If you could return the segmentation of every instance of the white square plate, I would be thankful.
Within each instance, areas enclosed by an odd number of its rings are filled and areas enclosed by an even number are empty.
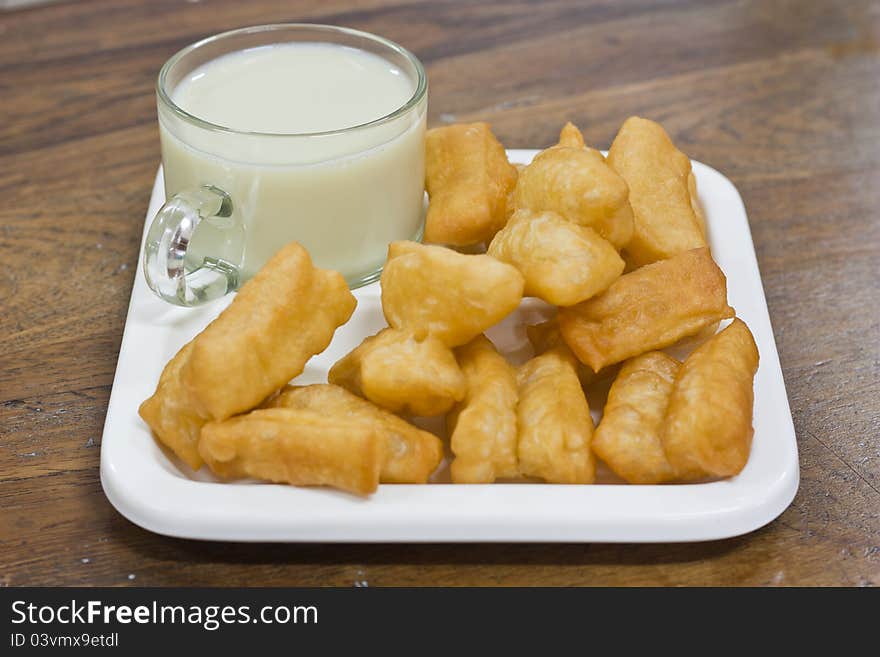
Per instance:
[[[199,539],[246,541],[421,542],[654,542],[710,540],[739,535],[759,528],[777,517],[790,503],[797,490],[799,474],[795,434],[746,214],[740,195],[729,180],[708,166],[693,162],[699,192],[707,217],[713,255],[728,278],[729,302],[754,333],[761,356],[755,383],[754,439],[749,464],[736,478],[712,483],[656,486],[603,484],[570,486],[529,483],[482,485],[383,485],[367,500],[334,490],[248,482],[218,483],[204,468],[196,474],[159,447],[137,413],[138,404],[152,393],[164,364],[230,302],[230,297],[197,309],[176,308],[156,298],[149,290],[138,266],[103,434],[100,475],[106,495],[117,510],[134,523],[160,534]],[[384,326],[377,283],[355,291],[359,304],[351,321],[338,330],[329,348],[310,362],[297,383],[323,382],[330,366],[364,338]],[[529,348],[520,322],[540,320],[541,304],[527,299],[519,311],[488,333],[499,348],[517,362],[529,356]],[[165,199],[160,169],[146,216],[148,224]],[[512,162],[528,163],[537,151],[509,150]]]

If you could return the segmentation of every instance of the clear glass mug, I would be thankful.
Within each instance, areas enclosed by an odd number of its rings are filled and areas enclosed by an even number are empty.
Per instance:
[[[176,53],[161,69],[156,87],[166,202],[151,223],[144,249],[144,273],[149,286],[160,298],[179,306],[195,306],[227,294],[251,277],[283,244],[295,240],[306,246],[317,266],[340,270],[353,288],[378,279],[389,241],[422,238],[424,193],[424,136],[427,108],[427,81],[424,68],[415,56],[397,44],[368,33],[333,26],[306,24],[278,24],[240,29],[207,38]],[[224,54],[254,47],[291,42],[320,42],[357,48],[384,57],[411,79],[414,91],[408,102],[386,116],[361,125],[317,133],[260,133],[235,130],[208,122],[183,110],[171,100],[175,86],[197,67]]]

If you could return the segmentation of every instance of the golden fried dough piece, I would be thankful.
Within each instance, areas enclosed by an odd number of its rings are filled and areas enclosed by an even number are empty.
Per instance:
[[[537,213],[527,210],[518,210],[503,229],[496,234],[488,248],[488,254],[517,268],[525,279],[524,295],[537,297],[557,306],[570,306],[585,300],[607,289],[623,272],[624,263],[615,248],[592,229],[569,222],[556,213],[548,211]]]
[[[341,387],[330,384],[316,384],[302,387],[288,386],[266,404],[268,408],[286,408],[308,410],[338,419],[372,425],[386,442],[385,459],[380,474],[380,481],[384,483],[425,483],[443,459],[443,445],[437,437],[410,424],[401,418],[376,406]]]
[[[560,309],[559,319],[562,336],[578,358],[596,371],[606,366],[646,352],[670,346],[682,338],[695,334],[710,324],[733,316],[734,312],[726,302],[726,278],[712,259],[707,247],[681,253],[669,259],[650,264],[622,276],[600,295],[575,306]]]
[[[601,420],[593,436],[592,449],[617,475],[632,484],[656,484],[674,480],[675,474],[666,457],[661,440],[661,434],[676,374],[681,366],[679,362],[663,353],[654,351],[626,361],[611,387]]]
[[[698,348],[687,358],[676,376],[668,407],[662,441],[666,455],[680,478],[687,480],[699,479],[706,476],[723,477],[738,474],[748,461],[753,433],[752,420],[754,395],[753,380],[758,367],[759,355],[753,336],[744,322],[736,318],[733,323]]]
[[[456,356],[467,381],[468,393],[464,400],[453,409],[447,424],[451,431],[451,448],[455,456],[451,466],[452,483],[491,483],[500,477],[513,477],[517,475],[517,388],[515,371],[499,353],[485,336],[480,335],[469,343],[456,349]]]
[[[595,464],[590,445],[593,432],[593,425],[588,404],[576,374],[574,359],[552,350],[532,359],[519,368],[517,375],[519,398],[517,410],[518,428],[518,456],[520,472],[525,475],[539,477],[550,483],[579,484],[592,483],[595,478]]]
[[[203,464],[197,448],[200,430],[206,419],[197,414],[187,392],[181,384],[180,371],[189,358],[193,344],[192,340],[178,351],[176,355],[167,363],[161,374],[155,393],[140,405],[139,414],[152,429],[157,438],[193,469],[197,470]]]
[[[419,338],[429,334],[451,347],[465,344],[512,312],[521,302],[524,284],[524,278],[514,267],[486,255],[464,255],[443,247],[403,241],[390,243],[387,263],[381,276],[382,304],[385,317],[391,327],[412,331]]]
[[[702,223],[702,210],[694,203],[696,195],[695,181],[692,175],[690,159],[676,148],[663,128],[655,122],[637,117],[631,117],[625,121],[609,150],[607,162],[629,185],[629,199],[634,215],[634,231],[625,249],[635,265],[642,265],[670,257],[683,251],[706,246],[705,229]]]
[[[315,268],[307,251],[298,243],[290,243],[279,250],[256,275],[241,288],[232,302],[194,341],[190,357],[181,370],[182,381],[194,400],[198,413],[208,418],[218,420],[252,409],[302,371],[307,361],[328,346],[337,327],[348,321],[357,303],[342,275],[337,272]]]
[[[424,238],[426,242],[464,246],[489,240],[504,224],[507,218],[507,199],[516,182],[517,170],[508,161],[504,147],[497,140],[486,122],[446,126],[429,130],[426,135],[426,186],[430,201],[426,219]]]
[[[258,410],[222,421],[208,422],[202,429],[199,450],[202,457],[215,474],[223,478],[249,477],[304,486],[330,486],[364,496],[376,490],[385,456],[385,442],[374,425],[310,411],[285,408],[271,408]]]
[[[454,403],[463,399],[466,393],[466,382],[452,351],[437,339],[429,335],[419,338],[407,331],[385,328],[377,334],[367,338],[351,352],[333,365],[328,374],[328,382],[345,388],[392,412],[424,416],[433,416],[447,413]]]
[[[627,185],[623,178],[608,165],[600,152],[584,147],[582,138],[578,141],[574,135],[575,127],[567,125],[560,137],[560,144],[543,151],[520,173],[514,193],[515,209],[528,209],[534,212],[551,211],[576,224],[592,228],[617,249],[626,245],[632,235],[633,215],[628,198],[629,194]]]

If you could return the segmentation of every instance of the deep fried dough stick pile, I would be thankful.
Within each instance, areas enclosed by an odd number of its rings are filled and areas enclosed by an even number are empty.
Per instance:
[[[468,396],[449,417],[453,441],[453,481],[494,481],[498,460],[510,465],[511,407],[516,404],[517,472],[553,482],[586,482],[594,479],[593,450],[622,477],[636,484],[681,481],[736,474],[747,460],[751,421],[752,359],[739,320],[697,351],[684,365],[657,350],[691,336],[707,337],[721,321],[735,315],[727,303],[726,279],[711,257],[689,158],[676,149],[660,125],[634,116],[622,126],[607,159],[586,145],[580,131],[569,122],[561,132],[558,144],[538,154],[520,173],[507,203],[511,217],[488,244],[488,254],[519,269],[525,279],[524,293],[559,307],[558,318],[526,329],[538,355],[519,369],[516,394],[504,382],[503,368],[474,367],[474,353],[488,360],[495,350],[483,337],[458,353],[460,365],[468,367]],[[593,437],[588,405],[578,382],[586,384],[612,370],[624,363],[610,391],[602,422]],[[706,398],[706,389],[719,392],[722,385],[731,387],[731,401],[715,413]],[[718,345],[733,344],[732,332],[743,350],[737,358],[720,359]],[[435,134],[435,144],[450,138],[454,130]],[[624,276],[624,257],[632,271]],[[500,447],[490,433],[503,438]],[[486,167],[480,181],[491,177]]]
[[[317,269],[299,244],[285,246],[239,293],[230,306],[166,365],[154,394],[139,410],[159,440],[195,469],[205,461],[220,478],[251,477],[300,485],[327,485],[365,496],[382,483],[426,483],[443,458],[442,442],[396,415],[445,416],[454,458],[450,468],[453,483],[484,483],[530,476],[549,483],[582,484],[594,482],[597,456],[629,483],[690,482],[738,474],[747,463],[752,439],[753,382],[758,366],[758,351],[749,329],[739,318],[712,337],[719,322],[735,316],[727,302],[727,280],[711,256],[691,165],[658,124],[634,116],[623,124],[606,158],[586,144],[580,131],[570,122],[563,127],[557,144],[539,153],[530,165],[514,167],[485,122],[429,130],[426,146],[426,186],[430,196],[425,241],[467,248],[468,255],[443,246],[392,242],[381,280],[383,313],[390,327],[368,338],[330,368],[327,385],[286,386],[349,318],[356,304],[339,273]],[[514,369],[483,333],[516,309],[525,293],[558,307],[556,317],[525,329],[536,356]],[[615,375],[601,421],[595,431],[584,387]],[[658,350],[695,336],[704,341],[683,363]]]
[[[357,304],[340,273],[315,268],[304,248],[294,243],[282,248],[255,277],[243,286],[228,308],[166,365],[155,394],[141,405],[140,413],[160,440],[195,470],[205,462],[222,478],[252,477],[300,485],[328,485],[362,495],[374,491],[379,481],[423,483],[443,458],[440,440],[340,389],[328,387],[304,392],[287,389],[261,409],[253,410],[304,370],[307,360],[327,347],[337,327],[348,320]]]

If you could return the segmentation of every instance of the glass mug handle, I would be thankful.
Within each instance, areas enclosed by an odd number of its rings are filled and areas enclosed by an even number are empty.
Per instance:
[[[187,251],[197,226],[204,220],[223,230],[232,230],[234,222],[231,218],[233,206],[231,198],[222,190],[213,186],[206,185],[181,191],[170,198],[156,214],[149,229],[144,249],[144,274],[150,289],[164,300],[176,305],[188,307],[196,306],[221,297],[238,287],[240,278],[239,266],[220,258],[205,256],[200,266],[190,271],[185,268]]]

